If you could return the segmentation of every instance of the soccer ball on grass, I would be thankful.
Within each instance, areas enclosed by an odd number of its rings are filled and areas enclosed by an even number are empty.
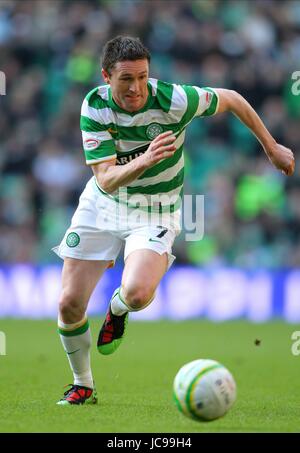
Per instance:
[[[216,361],[208,359],[199,359],[188,363],[181,367],[175,377],[173,385],[173,395],[178,409],[185,415],[198,420],[206,421],[216,419],[225,415],[232,406],[236,398],[236,386],[235,381],[232,375],[223,365]]]

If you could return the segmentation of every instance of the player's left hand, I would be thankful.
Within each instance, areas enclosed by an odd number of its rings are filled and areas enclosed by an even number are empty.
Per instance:
[[[277,169],[281,170],[284,175],[290,176],[294,173],[295,165],[295,161],[293,152],[288,148],[280,144],[276,143],[270,152],[267,153],[269,158],[272,163]]]

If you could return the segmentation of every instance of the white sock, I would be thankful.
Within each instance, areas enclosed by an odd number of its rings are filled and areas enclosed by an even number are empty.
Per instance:
[[[58,323],[58,329],[63,346],[68,356],[69,363],[73,373],[74,379],[74,385],[78,385],[92,388],[94,387],[92,374],[91,370],[90,359],[91,334],[87,318],[85,317],[82,321],[72,324],[65,324],[59,318]]]
[[[111,310],[114,315],[119,316],[120,316],[124,314],[129,311],[133,311],[125,303],[123,297],[122,299],[122,294],[120,295],[121,290],[121,286],[115,290],[111,299]]]
[[[127,305],[123,297],[122,292],[122,288],[120,287],[115,290],[111,299],[111,310],[114,315],[119,316],[123,315],[127,312],[139,311],[142,310],[148,306],[153,300],[155,296],[155,293],[152,297],[143,307],[138,309],[134,309]]]

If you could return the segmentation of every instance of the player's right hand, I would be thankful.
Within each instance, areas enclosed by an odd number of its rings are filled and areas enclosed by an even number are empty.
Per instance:
[[[160,134],[152,141],[147,150],[143,155],[147,167],[150,167],[158,162],[163,159],[173,156],[176,150],[176,146],[174,144],[176,137],[172,131],[167,131]]]
[[[295,161],[293,152],[288,148],[280,144],[276,143],[270,153],[268,153],[269,158],[273,164],[277,169],[281,170],[284,175],[290,176],[294,173],[295,165]]]

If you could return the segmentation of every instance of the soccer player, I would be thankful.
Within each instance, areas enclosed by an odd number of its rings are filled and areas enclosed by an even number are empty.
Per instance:
[[[286,175],[292,175],[294,168],[294,158],[291,150],[277,143],[254,110],[240,94],[231,90],[166,83],[149,77],[150,54],[138,38],[118,36],[105,44],[102,59],[102,75],[106,84],[98,87],[89,92],[83,101],[80,120],[86,164],[91,167],[93,174],[80,197],[79,204],[61,244],[53,250],[64,259],[62,277],[62,292],[59,305],[58,327],[61,340],[74,375],[74,382],[57,404],[68,405],[98,402],[90,364],[91,335],[86,312],[90,297],[97,283],[107,268],[113,266],[122,245],[125,241],[124,268],[121,284],[112,295],[104,323],[100,330],[97,345],[100,354],[111,354],[118,348],[123,338],[129,312],[141,310],[150,304],[161,279],[173,262],[172,245],[180,230],[180,209],[184,171],[183,145],[187,126],[194,118],[208,116],[227,111],[231,111],[254,133],[272,164]]]

